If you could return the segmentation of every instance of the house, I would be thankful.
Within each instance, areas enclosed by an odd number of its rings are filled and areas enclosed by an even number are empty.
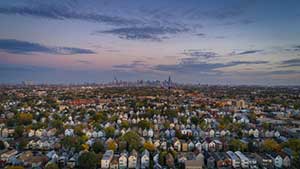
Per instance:
[[[67,162],[67,167],[70,168],[74,168],[76,165],[76,161],[74,157],[71,157]]]
[[[283,162],[283,160],[281,156],[275,153],[271,153],[270,155],[269,153],[269,156],[272,160],[275,167],[278,168],[282,168]]]
[[[229,157],[231,160],[231,164],[233,168],[239,168],[241,164],[241,162],[239,158],[235,153],[231,151],[227,151],[226,153]]]
[[[110,165],[110,169],[118,169],[119,167],[118,161],[118,157],[114,156],[116,157],[112,157],[114,158],[112,159]]]
[[[59,157],[58,164],[60,168],[64,167],[66,165],[67,161],[67,157],[64,155],[63,155]]]
[[[136,168],[137,167],[138,153],[136,150],[132,150],[132,151],[128,159],[128,168]]]
[[[174,158],[171,153],[168,153],[166,156],[166,165],[170,168],[175,168]]]
[[[216,162],[216,167],[219,168],[224,168],[231,167],[231,160],[227,155],[226,153],[222,152],[216,152],[212,154]]]
[[[207,164],[206,164],[208,169],[215,169],[215,159],[211,154],[210,156],[207,160]]]
[[[273,168],[273,162],[271,158],[264,154],[260,154],[254,153],[255,159],[257,160],[259,167],[264,168],[269,168],[267,169]]]
[[[244,154],[239,151],[236,151],[235,153],[239,158],[241,163],[241,167],[244,168],[249,168],[249,160]]]
[[[179,163],[185,164],[183,163],[187,160],[187,156],[186,153],[180,153],[177,155],[178,160],[178,164]]]
[[[182,150],[183,152],[187,152],[188,150],[188,143],[182,143]]]
[[[185,163],[185,169],[202,169],[204,164],[203,161],[197,160],[186,160]]]
[[[1,161],[8,161],[8,159],[16,155],[18,152],[17,150],[11,150],[7,151],[1,154],[0,157]]]
[[[176,140],[174,143],[174,149],[178,151],[181,151],[181,144],[180,140]]]
[[[289,156],[288,155],[284,155],[286,156],[283,156],[283,167],[287,168],[291,167],[291,160]]]
[[[8,136],[8,130],[9,129],[6,128],[2,129],[1,134],[1,135],[3,138],[7,138]]]
[[[189,151],[193,151],[195,147],[195,145],[191,140],[188,145],[188,147]]]
[[[204,155],[201,153],[197,154],[197,156],[195,158],[195,160],[201,161],[201,162],[204,166]]]
[[[27,165],[26,162],[27,160],[33,157],[33,155],[32,151],[28,151],[21,153],[18,158],[25,166]]]
[[[106,169],[108,169],[110,167],[110,163],[113,157],[113,153],[114,154],[112,150],[107,150],[104,154],[101,160],[101,168]]]
[[[254,155],[249,153],[244,153],[244,154],[249,160],[249,168],[253,169],[257,169],[258,167],[257,161]]]
[[[143,154],[142,152],[141,161],[141,167],[142,169],[146,169],[149,168],[150,162],[150,154],[148,150],[144,150]]]
[[[25,166],[32,168],[39,168],[45,165],[48,160],[47,156],[41,155],[33,155],[35,156],[31,156],[31,157],[24,160],[23,162]]]
[[[123,152],[123,154],[122,152],[119,158],[119,169],[126,169],[127,167],[127,160],[128,156],[127,152]]]
[[[218,140],[216,140],[212,141],[215,143],[214,148],[217,152],[218,151],[222,150],[223,146],[223,143],[222,142]]]

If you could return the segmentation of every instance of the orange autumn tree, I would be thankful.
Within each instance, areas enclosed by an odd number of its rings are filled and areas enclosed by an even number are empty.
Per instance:
[[[263,149],[268,152],[279,152],[281,149],[280,143],[279,145],[275,140],[271,139],[267,139],[263,141],[262,146]]]

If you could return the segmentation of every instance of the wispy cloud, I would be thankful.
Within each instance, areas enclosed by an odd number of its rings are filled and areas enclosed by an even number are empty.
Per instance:
[[[195,58],[205,58],[205,59],[218,57],[221,56],[217,53],[213,52],[209,52],[201,50],[194,49],[190,49],[188,50],[184,50],[184,52],[182,54],[186,56],[189,56]]]
[[[281,63],[280,67],[300,67],[300,59],[289,59],[291,60],[286,60],[281,62],[280,65]]]
[[[300,51],[300,45],[295,45],[293,46],[284,50],[288,51],[296,52]]]
[[[221,73],[221,71],[217,70],[215,69],[217,69],[234,66],[245,64],[246,65],[265,64],[269,62],[265,61],[237,61],[226,63],[217,63],[197,62],[183,62],[181,61],[180,63],[171,65],[157,65],[153,67],[154,70],[170,72],[177,73]]]
[[[50,5],[52,6],[46,5],[39,5],[41,6],[33,7],[25,7],[27,6],[19,7],[4,7],[0,8],[0,14],[7,14],[14,15],[18,14],[19,15],[32,16],[44,18],[61,20],[70,19],[81,20],[93,22],[97,22],[109,24],[114,25],[133,25],[139,23],[141,23],[141,21],[134,19],[128,19],[117,16],[113,16],[95,13],[86,13],[78,12],[78,10],[75,10],[68,7],[62,6],[64,5],[57,7],[59,6]]]
[[[161,27],[149,26],[145,26],[143,27],[133,27],[119,28],[103,31],[98,31],[98,33],[102,33],[111,34],[119,36],[119,38],[131,40],[149,40],[160,41],[163,39],[168,38],[168,35],[172,34],[176,34],[182,32],[187,31],[187,29],[182,29],[170,27]]]
[[[86,60],[75,60],[79,63],[86,64],[91,64],[91,62]]]
[[[12,64],[0,64],[0,72],[31,72],[40,71],[38,72],[44,71],[42,72],[48,71],[52,71],[56,69],[53,68],[37,66],[28,65]]]
[[[127,64],[114,65],[113,68],[120,69],[135,69],[149,66],[143,61],[138,60],[136,61],[131,62],[133,63]]]
[[[38,52],[40,53],[59,54],[65,55],[80,54],[95,54],[95,52],[91,50],[87,49],[78,48],[72,47],[51,47],[47,46],[37,43],[30,42],[26,41],[22,41],[14,39],[0,39],[0,50],[2,50],[9,53],[21,54],[25,54]]]
[[[232,55],[245,55],[259,53],[264,51],[262,50],[247,50],[245,51],[237,52],[235,51],[230,54]]]

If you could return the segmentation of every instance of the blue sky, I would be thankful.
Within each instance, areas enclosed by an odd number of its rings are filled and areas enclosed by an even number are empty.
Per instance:
[[[68,0],[61,1],[57,0],[45,1],[35,0],[9,0],[0,2],[0,18],[1,22],[0,37],[0,83],[16,83],[26,80],[31,80],[37,83],[68,83],[105,82],[113,80],[114,76],[122,80],[162,80],[171,75],[175,81],[185,83],[232,84],[290,85],[300,84],[300,2],[296,0],[267,0],[263,1],[253,0],[186,0],[182,1],[170,0]]]

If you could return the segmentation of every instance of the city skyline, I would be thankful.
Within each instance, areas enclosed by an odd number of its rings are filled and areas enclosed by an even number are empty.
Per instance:
[[[300,22],[298,22],[300,15],[300,2],[295,0],[281,1],[231,0],[226,2],[197,0],[181,1],[168,0],[164,1],[105,0],[97,1],[93,0],[83,1],[78,0],[74,1],[68,0],[62,2],[57,0],[51,1],[23,1],[12,0],[0,2],[0,18],[1,22],[0,39],[0,83],[19,83],[23,81],[33,81],[37,83],[100,83],[113,81],[115,75],[120,80],[128,81],[145,80],[166,80],[170,75],[175,82],[186,83],[220,84],[281,85],[295,85],[300,84]]]

